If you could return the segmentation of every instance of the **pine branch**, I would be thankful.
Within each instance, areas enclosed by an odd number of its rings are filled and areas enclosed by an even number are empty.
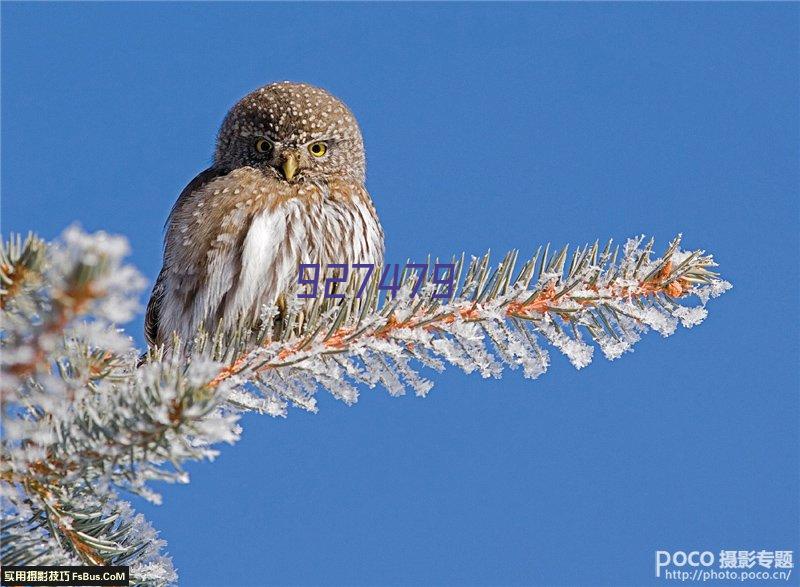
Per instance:
[[[163,544],[142,517],[134,515],[126,502],[120,500],[114,488],[138,490],[148,478],[158,478],[147,469],[157,467],[152,455],[137,455],[129,450],[109,450],[101,440],[104,435],[119,444],[125,435],[115,435],[108,422],[119,421],[118,432],[133,433],[145,423],[146,409],[140,415],[124,411],[125,404],[138,396],[123,393],[138,386],[139,377],[133,377],[136,351],[111,323],[130,319],[136,308],[134,296],[145,282],[132,268],[119,263],[128,250],[124,240],[100,233],[91,237],[74,228],[65,232],[62,244],[46,248],[42,241],[30,236],[24,245],[14,238],[0,252],[3,267],[2,362],[3,435],[0,462],[3,516],[0,553],[3,564],[130,564],[137,585],[162,585],[174,581],[175,575],[170,562],[159,554]]]
[[[39,276],[44,257],[46,246],[42,240],[29,233],[24,242],[19,235],[11,239],[0,248],[0,309],[4,309],[8,300],[16,295],[28,280]]]
[[[444,301],[436,299],[442,288],[431,281],[418,285],[415,275],[408,275],[398,296],[381,298],[377,286],[378,271],[364,300],[349,298],[349,303],[319,302],[308,311],[310,318],[305,319],[301,308],[286,318],[284,332],[292,332],[291,324],[304,321],[304,335],[264,341],[243,353],[217,375],[212,384],[234,379],[239,387],[246,381],[254,384],[260,396],[242,391],[243,406],[283,415],[288,403],[314,410],[313,392],[319,385],[348,402],[356,401],[356,383],[381,384],[396,395],[410,387],[423,396],[432,386],[411,367],[412,362],[440,369],[447,362],[469,373],[476,369],[485,377],[499,377],[504,366],[514,369],[521,366],[526,377],[536,378],[547,370],[550,356],[543,346],[548,344],[563,352],[577,369],[590,364],[594,348],[586,339],[598,346],[608,359],[615,359],[630,348],[649,327],[666,336],[673,333],[679,321],[690,328],[706,317],[705,303],[731,287],[709,268],[716,265],[703,251],[684,252],[679,249],[680,236],[673,240],[660,258],[652,259],[653,240],[642,247],[643,237],[629,240],[621,252],[609,243],[601,250],[598,244],[575,249],[570,256],[566,247],[548,257],[549,246],[540,250],[515,273],[517,251],[510,252],[492,269],[488,255],[473,259],[465,269],[463,259],[454,261],[456,274],[465,274],[458,289]],[[701,303],[693,307],[681,304],[692,296]],[[418,287],[423,293],[415,298],[407,294]],[[355,287],[352,281],[348,289],[351,295]]]
[[[596,244],[553,252],[547,246],[516,269],[518,252],[512,251],[493,267],[488,257],[452,259],[452,284],[405,270],[398,292],[383,294],[379,271],[365,284],[347,282],[344,300],[319,298],[307,303],[290,294],[282,311],[265,307],[257,323],[243,323],[233,332],[199,333],[193,341],[174,341],[169,349],[151,349],[144,365],[138,366],[138,352],[115,325],[130,319],[137,309],[136,297],[145,282],[133,268],[122,263],[128,249],[124,240],[101,233],[90,236],[73,227],[54,245],[30,236],[24,241],[15,236],[0,251],[3,429],[0,481],[3,503],[0,556],[4,564],[129,564],[134,585],[166,585],[175,581],[175,573],[152,529],[120,496],[126,491],[159,502],[151,481],[188,482],[183,463],[215,457],[215,444],[239,439],[238,417],[246,409],[284,416],[289,404],[315,411],[315,392],[322,387],[349,404],[357,401],[359,385],[383,386],[396,395],[410,388],[424,396],[433,384],[418,373],[420,366],[440,370],[448,364],[498,378],[504,367],[521,368],[532,379],[545,372],[550,362],[547,345],[562,351],[578,369],[590,363],[595,345],[611,360],[628,350],[648,328],[670,335],[679,322],[689,328],[706,318],[705,303],[731,286],[711,270],[714,261],[702,251],[682,252],[677,237],[660,257],[652,259],[653,240],[632,239],[621,249]]]

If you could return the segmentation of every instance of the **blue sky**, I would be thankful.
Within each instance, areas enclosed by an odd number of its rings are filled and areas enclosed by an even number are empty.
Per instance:
[[[160,266],[162,225],[177,193],[210,161],[215,133],[224,113],[241,95],[270,81],[288,79],[318,83],[343,98],[359,118],[368,150],[368,182],[386,231],[389,261],[519,248],[528,253],[547,240],[560,245],[652,233],[661,245],[683,231],[686,246],[711,251],[735,289],[711,304],[706,323],[665,340],[653,333],[620,361],[597,361],[578,373],[559,355],[546,375],[532,383],[514,371],[497,382],[448,371],[427,398],[389,398],[385,392],[365,390],[354,408],[322,396],[318,415],[294,411],[286,420],[246,416],[243,439],[212,464],[193,465],[191,485],[163,488],[165,506],[139,505],[167,540],[184,585],[414,584],[418,585],[653,584],[655,550],[792,550],[800,557],[798,359],[798,61],[798,4],[206,4],[26,4],[2,3],[2,229],[56,235],[71,222],[128,235],[136,264],[153,280]],[[141,317],[130,330],[141,344]]]

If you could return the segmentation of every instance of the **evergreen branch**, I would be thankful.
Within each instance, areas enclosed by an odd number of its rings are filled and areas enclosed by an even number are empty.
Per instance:
[[[31,278],[35,278],[39,276],[46,248],[45,242],[29,233],[25,240],[22,240],[20,235],[16,235],[0,246],[0,309],[4,309],[9,300],[17,294]]]
[[[133,268],[119,264],[128,247],[124,240],[100,233],[91,237],[74,228],[65,232],[61,245],[45,247],[41,240],[29,236],[24,245],[15,237],[0,249],[4,285],[2,310],[3,431],[0,473],[3,515],[0,552],[3,564],[129,564],[136,585],[165,585],[175,580],[170,562],[159,554],[163,544],[141,517],[133,515],[128,505],[119,499],[113,487],[148,493],[144,481],[165,476],[156,474],[159,459],[173,456],[172,449],[160,455],[124,453],[110,423],[119,422],[115,432],[133,433],[142,427],[144,413],[124,412],[126,403],[143,396],[124,392],[141,386],[134,370],[136,352],[111,323],[130,319],[136,307],[134,295],[144,282]],[[101,442],[103,436],[115,439],[116,451]],[[130,454],[130,463],[123,463],[122,454]],[[80,323],[82,317],[92,321]]]
[[[143,281],[135,270],[121,262],[128,249],[124,240],[101,233],[88,235],[72,227],[57,244],[47,245],[35,237],[13,238],[0,248],[2,330],[3,432],[0,468],[3,514],[0,554],[3,564],[131,564],[132,584],[157,586],[175,582],[175,574],[153,529],[120,498],[121,492],[134,492],[158,503],[151,481],[188,482],[184,462],[213,458],[218,442],[236,442],[240,432],[237,421],[242,410],[255,410],[281,416],[290,404],[315,411],[314,393],[322,387],[349,404],[357,400],[359,385],[382,385],[395,395],[410,387],[423,396],[433,385],[415,370],[422,365],[439,371],[447,364],[497,378],[504,366],[522,367],[526,377],[539,377],[550,365],[546,344],[561,350],[578,369],[589,363],[594,346],[584,340],[587,335],[611,360],[622,354],[649,328],[671,335],[679,321],[688,328],[704,319],[706,302],[731,287],[710,270],[714,260],[701,251],[681,252],[677,237],[659,259],[651,259],[653,240],[631,239],[621,250],[609,244],[551,251],[549,245],[515,269],[519,253],[512,251],[493,267],[488,254],[465,263],[464,256],[452,259],[453,286],[406,271],[395,295],[383,295],[378,270],[360,295],[356,278],[346,284],[344,300],[317,299],[309,304],[289,295],[283,308],[265,307],[257,323],[243,323],[233,332],[200,332],[192,342],[175,340],[169,349],[152,349],[141,367],[130,341],[113,324],[131,319]],[[694,296],[700,305],[685,303]]]
[[[331,382],[341,391],[343,376],[349,376],[352,382],[387,383],[380,374],[384,367],[379,361],[403,361],[402,372],[407,382],[423,395],[431,386],[411,369],[406,361],[444,360],[469,372],[477,368],[485,376],[499,376],[503,363],[513,368],[521,365],[527,377],[538,377],[549,365],[548,353],[537,344],[543,340],[562,351],[578,369],[591,362],[593,347],[582,340],[584,330],[611,360],[628,350],[648,326],[665,335],[672,334],[679,319],[688,328],[705,319],[705,301],[731,287],[708,269],[716,264],[701,251],[679,251],[680,236],[675,238],[661,257],[651,260],[652,240],[642,249],[643,238],[629,240],[618,263],[619,250],[607,244],[601,252],[598,243],[574,250],[567,268],[568,251],[566,247],[548,259],[549,246],[532,258],[514,275],[517,251],[509,252],[497,266],[490,270],[489,257],[475,258],[463,272],[463,261],[455,261],[456,273],[466,275],[458,290],[443,303],[436,299],[437,287],[430,280],[420,288],[423,294],[415,299],[407,295],[419,285],[409,276],[398,296],[380,298],[376,287],[372,287],[368,298],[339,305],[323,302],[310,309],[304,332],[298,336],[269,340],[245,352],[218,373],[211,386],[230,379],[255,382],[270,402],[264,403],[250,397],[251,403],[269,411],[277,401],[283,414],[286,385],[308,376],[322,387]],[[692,295],[700,298],[701,305],[689,308],[677,302]],[[401,393],[406,385],[391,380],[390,391]],[[377,363],[365,364],[365,355],[381,358]],[[314,406],[307,395],[302,395],[302,406]],[[303,317],[287,316],[285,323],[303,321]],[[282,371],[276,379],[270,371]],[[358,311],[374,307],[374,312]],[[353,388],[347,397],[355,397]]]

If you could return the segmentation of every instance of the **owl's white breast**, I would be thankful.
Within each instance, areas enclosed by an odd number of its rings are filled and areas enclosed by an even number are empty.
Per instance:
[[[230,202],[227,211],[214,223],[206,223],[206,240],[174,240],[172,263],[163,283],[165,292],[159,327],[163,341],[174,330],[184,339],[190,339],[202,323],[209,332],[221,327],[228,332],[241,321],[255,323],[258,319],[262,306],[275,304],[280,294],[290,289],[298,279],[298,263],[320,263],[322,276],[329,263],[381,263],[383,251],[382,231],[374,211],[367,198],[343,197],[342,192],[333,194],[320,187],[317,192],[305,193],[266,205],[247,207],[238,201]],[[182,223],[174,222],[175,230],[180,230]],[[216,200],[209,199],[212,210]]]
[[[286,217],[282,210],[265,211],[254,218],[246,235],[241,252],[241,269],[232,307],[226,309],[226,313],[231,310],[239,312],[251,307],[257,297],[268,291],[279,291],[278,284],[281,272],[280,253],[279,249],[283,243],[286,233]]]
[[[242,315],[256,317],[262,305],[275,303],[277,297],[291,285],[299,260],[308,247],[300,202],[296,200],[291,200],[271,210],[265,210],[253,218],[241,248],[240,271],[235,290],[228,297],[223,308],[223,318],[226,327],[231,326]]]

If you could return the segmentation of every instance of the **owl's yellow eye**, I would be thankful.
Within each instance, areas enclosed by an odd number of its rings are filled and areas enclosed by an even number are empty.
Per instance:
[[[272,149],[272,145],[271,141],[262,138],[257,141],[255,146],[257,151],[260,153],[268,153]]]
[[[325,155],[327,151],[327,147],[326,143],[322,141],[312,143],[308,148],[308,149],[312,156],[317,157],[321,157]]]

